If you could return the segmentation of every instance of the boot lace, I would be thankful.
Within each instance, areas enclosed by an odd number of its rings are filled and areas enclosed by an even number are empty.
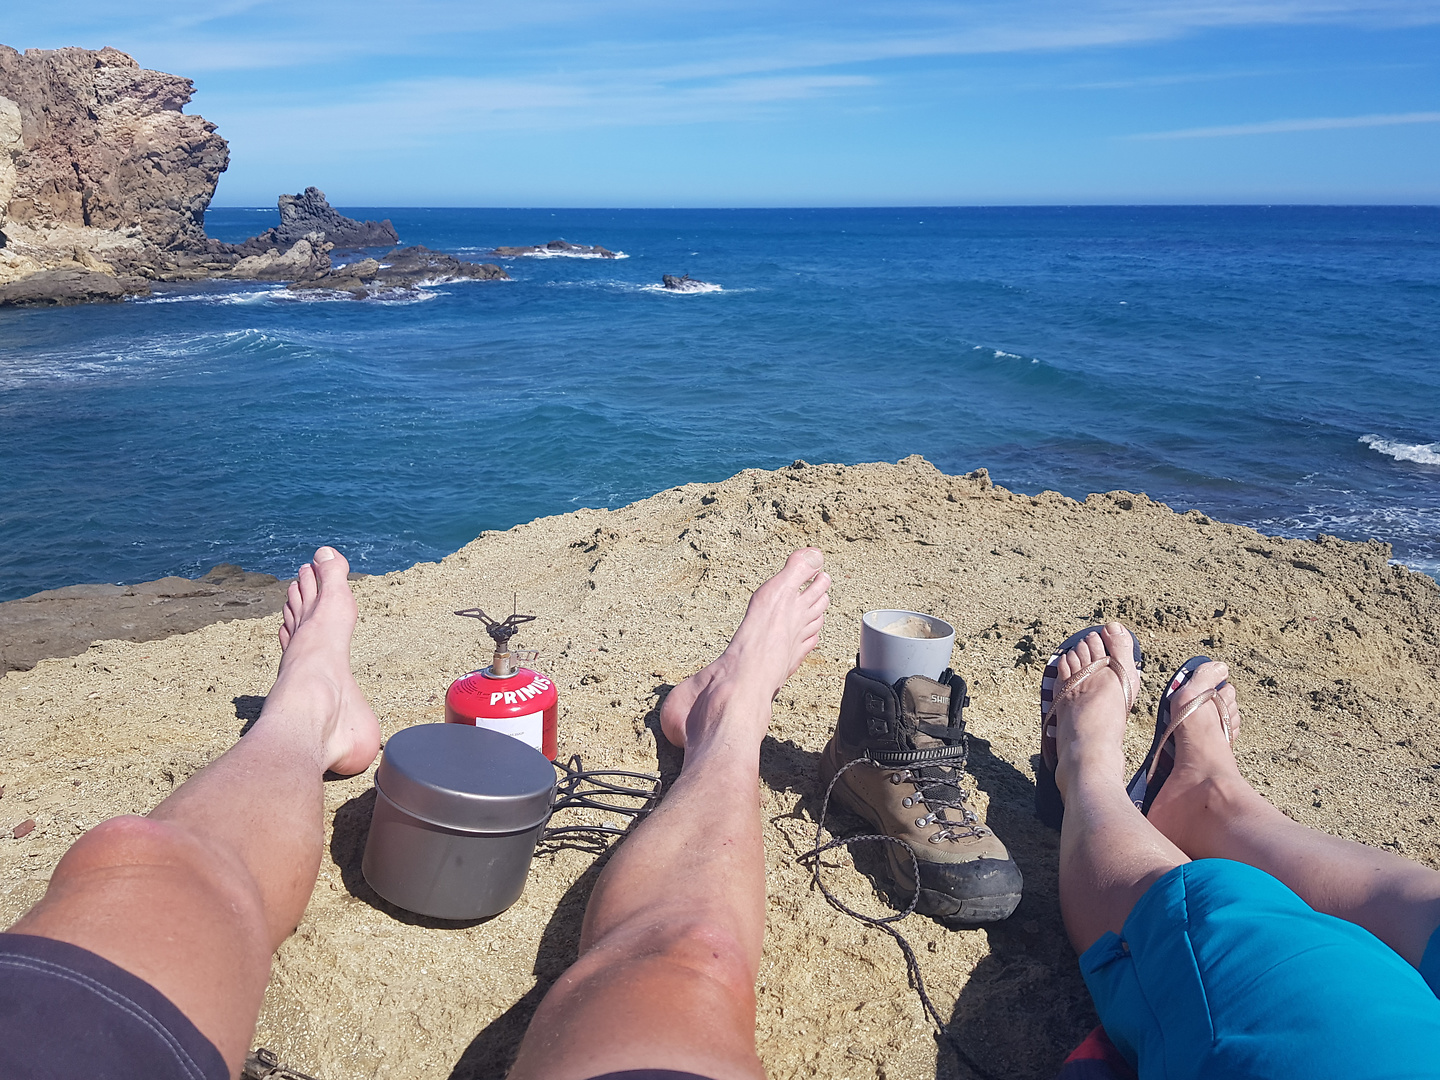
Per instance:
[[[928,838],[931,844],[984,836],[988,831],[968,802],[972,793],[958,782],[968,764],[968,735],[962,733],[958,740],[945,746],[910,752],[869,754],[862,758],[881,768],[900,766],[889,774],[891,784],[911,783],[917,792],[902,802],[908,808],[918,802],[928,812],[913,821],[918,829],[938,823],[943,827]],[[925,755],[918,761],[912,761],[917,755]]]

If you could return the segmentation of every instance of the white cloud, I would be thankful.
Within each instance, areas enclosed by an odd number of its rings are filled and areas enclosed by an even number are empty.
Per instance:
[[[1394,114],[1377,114],[1349,117],[1325,117],[1281,120],[1247,124],[1192,128],[1163,132],[1137,134],[1125,137],[1134,140],[1169,140],[1261,135],[1281,133],[1377,127],[1440,122],[1440,112],[1410,112]]]

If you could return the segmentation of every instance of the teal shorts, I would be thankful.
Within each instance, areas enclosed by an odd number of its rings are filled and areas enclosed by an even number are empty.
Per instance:
[[[1226,860],[1200,860],[1177,867],[1156,881],[1135,905],[1119,936],[1108,932],[1080,957],[1081,969],[1108,1037],[1144,1079],[1343,1077],[1347,1080],[1440,1077],[1440,932],[1432,939],[1420,972],[1364,928],[1315,911],[1278,880],[1250,866]]]

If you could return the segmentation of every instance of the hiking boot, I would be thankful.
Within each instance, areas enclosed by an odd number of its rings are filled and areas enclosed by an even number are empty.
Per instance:
[[[836,803],[870,822],[880,833],[903,840],[916,857],[914,863],[901,844],[884,843],[894,902],[903,906],[916,891],[915,864],[919,869],[917,911],[952,926],[972,926],[1002,920],[1013,912],[1021,898],[1022,876],[1005,846],[967,804],[969,793],[963,788],[968,749],[962,713],[968,701],[965,681],[947,669],[938,681],[921,676],[906,677],[891,685],[868,677],[856,668],[848,672],[836,730],[821,756],[821,778]]]

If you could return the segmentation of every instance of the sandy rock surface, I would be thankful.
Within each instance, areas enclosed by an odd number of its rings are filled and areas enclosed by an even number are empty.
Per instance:
[[[218,621],[275,614],[284,606],[287,584],[267,574],[246,571],[232,564],[219,564],[197,580],[175,576],[134,584],[80,584],[67,586],[0,603],[0,672],[31,669],[39,659],[73,656],[86,651],[93,641],[116,639],[141,643],[199,629]]]
[[[440,719],[445,686],[485,657],[475,624],[450,614],[457,607],[519,605],[541,616],[516,643],[536,649],[561,690],[561,754],[583,753],[588,763],[675,773],[676,754],[657,745],[656,709],[668,687],[716,654],[741,616],[748,595],[796,545],[821,546],[836,585],[822,642],[781,694],[762,757],[760,798],[767,823],[769,929],[759,985],[758,1049],[771,1076],[905,1079],[972,1075],[928,1028],[894,943],[827,907],[794,859],[815,837],[816,758],[829,735],[864,610],[913,607],[948,618],[959,630],[953,665],[971,682],[971,769],[990,820],[1025,872],[1025,899],[1012,919],[989,930],[950,931],[920,917],[902,922],[953,1037],[990,1077],[1047,1077],[1096,1020],[1060,923],[1056,895],[1057,838],[1031,816],[1040,668],[1053,645],[1075,629],[1113,615],[1135,627],[1146,650],[1148,678],[1129,732],[1132,763],[1144,755],[1159,687],[1173,666],[1201,651],[1229,662],[1244,711],[1240,767],[1278,807],[1301,822],[1440,866],[1440,743],[1432,723],[1440,693],[1440,589],[1429,577],[1388,565],[1385,545],[1275,539],[1119,492],[1077,502],[1052,493],[1029,497],[994,488],[983,474],[952,478],[914,457],[896,465],[796,466],[673,489],[618,511],[584,510],[484,535],[444,561],[361,581],[353,666],[386,731]],[[371,773],[326,786],[332,833],[310,908],[298,932],[279,950],[256,1041],[319,1078],[502,1077],[542,992],[573,958],[583,904],[599,865],[593,853],[554,845],[540,851],[522,900],[494,920],[458,928],[396,911],[367,888],[358,869],[371,806]],[[106,816],[146,810],[231,744],[262,702],[278,661],[274,618],[227,622],[155,643],[110,642],[0,678],[0,920],[9,923],[35,901],[67,844]],[[826,880],[848,903],[882,911],[872,886],[847,855],[826,857]],[[31,818],[35,830],[11,840],[11,827]]]

